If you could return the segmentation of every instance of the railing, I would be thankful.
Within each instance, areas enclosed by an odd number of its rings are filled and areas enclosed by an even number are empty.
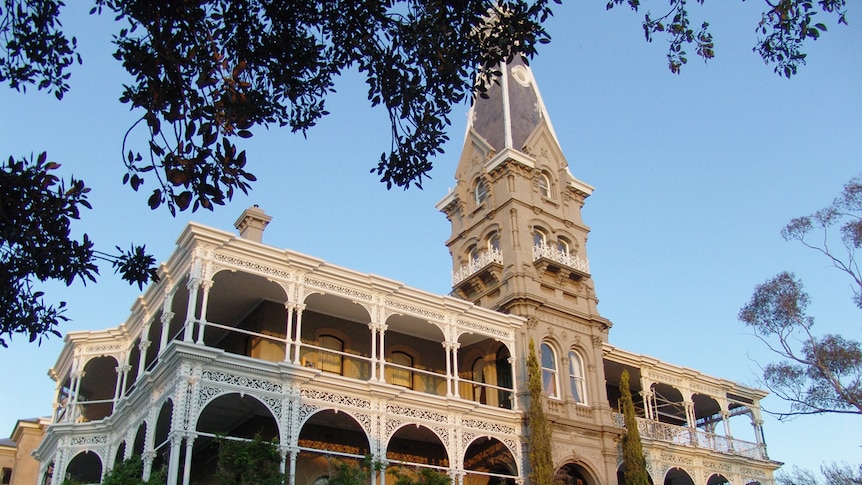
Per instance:
[[[537,261],[542,258],[545,258],[587,274],[589,274],[589,261],[576,255],[571,254],[554,246],[543,244],[538,244],[533,246],[533,262]]]
[[[452,274],[452,282],[453,286],[466,279],[477,272],[488,264],[495,263],[503,264],[502,252],[498,249],[492,248],[483,252],[476,258],[471,260],[468,264],[463,266]]]
[[[637,417],[638,431],[642,439],[649,439],[676,444],[677,445],[702,448],[721,453],[742,456],[759,460],[768,460],[765,448],[759,444],[715,434],[692,428],[677,426]],[[625,428],[624,418],[622,414],[614,413],[614,422],[618,427]]]

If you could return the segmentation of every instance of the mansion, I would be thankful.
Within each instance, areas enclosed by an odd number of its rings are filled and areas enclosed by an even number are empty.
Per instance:
[[[382,466],[372,469],[371,485],[393,484],[390,466],[430,468],[449,475],[454,485],[529,484],[527,358],[532,341],[539,359],[544,387],[543,406],[549,423],[556,482],[562,485],[622,485],[621,438],[625,427],[619,408],[621,373],[629,372],[648,471],[655,485],[771,485],[779,462],[769,459],[763,435],[760,402],[767,393],[609,344],[610,321],[600,315],[587,252],[588,229],[580,212],[594,188],[572,176],[529,67],[518,60],[501,67],[503,76],[473,107],[453,189],[436,206],[451,221],[452,291],[447,295],[434,294],[261,242],[270,218],[258,206],[245,210],[235,224],[239,234],[190,223],[179,236],[175,252],[159,269],[160,280],[134,302],[128,319],[116,329],[70,332],[50,375],[57,385],[50,425],[34,455],[39,462],[39,484],[61,485],[65,479],[98,484],[113,465],[136,454],[143,458],[145,479],[158,467],[166,468],[169,485],[214,484],[218,436],[245,440],[257,435],[277,443],[290,485],[327,485],[332,461],[370,458]]]

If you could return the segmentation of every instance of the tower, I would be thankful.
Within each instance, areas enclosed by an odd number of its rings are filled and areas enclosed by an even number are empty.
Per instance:
[[[524,370],[529,340],[533,340],[540,355],[548,415],[552,427],[554,463],[561,480],[571,483],[609,483],[615,479],[617,430],[611,424],[602,360],[602,343],[607,341],[611,323],[599,314],[586,249],[589,228],[582,220],[581,209],[594,188],[572,176],[529,66],[519,59],[501,66],[502,74],[483,98],[477,98],[471,108],[466,137],[455,176],[457,185],[436,205],[452,223],[452,235],[446,242],[453,259],[453,294],[481,306],[527,318],[527,324],[518,332],[518,368]]]

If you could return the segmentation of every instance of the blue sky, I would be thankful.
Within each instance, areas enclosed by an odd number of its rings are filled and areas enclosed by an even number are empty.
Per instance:
[[[828,19],[829,32],[808,48],[809,62],[793,80],[781,79],[751,51],[763,2],[712,1],[691,10],[709,19],[716,39],[716,58],[706,65],[692,57],[680,76],[666,70],[664,39],[644,43],[639,14],[620,8],[606,13],[603,0],[564,3],[547,25],[553,38],[531,65],[573,175],[597,188],[584,207],[584,220],[592,229],[587,249],[602,314],[614,323],[609,340],[616,346],[754,386],[759,363],[772,358],[735,317],[758,283],[787,268],[805,280],[819,330],[860,338],[860,312],[852,305],[849,281],[812,252],[781,240],[779,231],[787,221],[827,205],[848,179],[862,171],[862,35],[855,10],[849,11],[847,28]],[[74,70],[71,92],[59,104],[52,96],[34,91],[24,95],[0,88],[0,144],[3,157],[47,150],[50,159],[63,164],[62,173],[82,178],[93,188],[92,206],[77,227],[104,249],[144,242],[161,262],[168,257],[183,226],[189,219],[227,230],[245,207],[257,203],[274,217],[263,241],[441,294],[450,290],[451,259],[443,242],[449,235],[448,221],[433,208],[451,186],[463,137],[468,106],[455,107],[447,152],[435,160],[435,168],[423,191],[386,190],[369,171],[389,144],[386,114],[368,107],[365,84],[355,75],[344,76],[329,103],[330,115],[304,137],[277,128],[260,132],[243,144],[258,180],[250,196],[242,196],[213,212],[183,213],[173,220],[167,212],[152,212],[146,207],[147,190],[137,194],[122,185],[121,140],[137,116],[117,101],[127,76],[110,54],[111,18],[87,17],[84,2],[72,2],[63,24],[78,37],[85,63]],[[814,469],[823,461],[860,462],[862,438],[847,430],[860,429],[860,416],[803,417],[786,424],[767,417],[765,432],[771,458]],[[11,431],[16,419],[49,414],[54,384],[46,375],[63,343],[54,337],[38,347],[16,337],[10,349],[0,349],[0,436]],[[46,286],[50,298],[69,301],[71,322],[61,330],[103,329],[123,323],[138,292],[105,269],[98,285]],[[766,408],[783,406],[775,398],[766,398]]]

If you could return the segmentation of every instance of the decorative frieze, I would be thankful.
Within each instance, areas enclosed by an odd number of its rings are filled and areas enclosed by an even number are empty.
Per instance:
[[[371,401],[354,396],[350,396],[315,390],[313,389],[302,389],[300,392],[300,396],[305,399],[329,403],[342,406],[346,406],[363,409],[371,409]]]
[[[293,277],[292,273],[265,265],[249,261],[232,256],[225,255],[217,252],[213,257],[213,259],[230,267],[239,268],[252,272],[268,275],[287,280],[291,280]]]
[[[351,298],[370,302],[374,299],[371,294],[326,281],[316,279],[306,276],[305,283],[309,286],[323,290],[329,293],[339,294]]]
[[[262,379],[230,374],[224,372],[209,370],[204,370],[201,374],[202,379],[214,382],[223,383],[246,388],[259,390],[276,393],[281,393],[283,390],[283,386],[277,383]]]
[[[438,321],[445,321],[445,316],[439,312],[435,312],[429,309],[407,304],[396,300],[387,299],[385,302],[386,306],[398,310],[402,312],[411,314]]]

